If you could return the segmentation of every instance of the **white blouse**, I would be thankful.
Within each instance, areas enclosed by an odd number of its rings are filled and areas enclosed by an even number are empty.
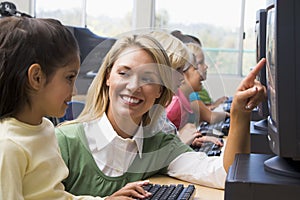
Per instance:
[[[89,147],[96,162],[99,168],[105,175],[114,177],[123,175],[132,163],[137,153],[142,157],[143,141],[143,130],[140,126],[132,139],[129,138],[125,139],[119,136],[114,130],[105,113],[101,118],[90,122],[87,122],[83,124]],[[199,152],[187,152],[182,154],[172,161],[168,167],[168,175],[193,183],[211,187],[224,189],[226,176],[226,172],[223,166],[223,156],[208,157],[205,153]]]

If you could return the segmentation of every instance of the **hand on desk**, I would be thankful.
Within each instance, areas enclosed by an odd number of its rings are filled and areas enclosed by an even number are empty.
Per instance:
[[[227,100],[230,99],[226,96],[221,96],[223,97],[218,98],[216,101],[209,105],[208,106],[210,110],[213,110],[222,104]]]
[[[202,136],[201,132],[197,131],[195,124],[189,123],[186,124],[186,125],[179,130],[179,137],[183,143],[194,146],[198,147],[202,145],[205,142],[212,142],[218,145],[219,146],[223,146],[223,144],[219,139],[219,138],[212,136]]]
[[[201,135],[201,134],[197,129],[195,125],[196,124],[188,123],[186,125],[182,127],[179,131],[179,137],[183,143],[188,144],[186,145],[191,145],[195,138],[200,137]]]
[[[132,182],[127,184],[122,188],[105,199],[108,200],[112,200],[123,199],[121,200],[128,199],[128,200],[135,199],[143,199],[151,196],[151,193],[148,192],[143,189],[144,184],[145,185],[148,185],[150,182],[147,180],[143,181]]]

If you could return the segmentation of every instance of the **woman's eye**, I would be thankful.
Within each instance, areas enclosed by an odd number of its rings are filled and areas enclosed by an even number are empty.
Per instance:
[[[120,70],[119,75],[127,77],[129,76],[129,73],[125,71],[121,71]]]

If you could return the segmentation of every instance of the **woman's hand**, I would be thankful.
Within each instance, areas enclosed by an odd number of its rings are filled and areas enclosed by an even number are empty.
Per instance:
[[[107,200],[114,200],[123,199],[127,200],[138,199],[143,199],[151,196],[151,193],[148,192],[144,190],[142,186],[150,184],[148,180],[144,180],[146,181],[142,181],[132,182],[127,184],[122,188],[110,196],[105,198]]]
[[[262,59],[256,66],[243,80],[239,86],[231,104],[230,119],[230,127],[228,137],[226,141],[226,145],[224,153],[224,169],[228,172],[229,167],[233,163],[236,153],[250,153],[250,125],[251,115],[252,109],[256,107],[260,102],[266,99],[266,89],[260,82],[255,79],[261,69],[263,68],[265,63],[265,59]]]
[[[250,73],[243,80],[237,89],[237,91],[234,97],[232,104],[233,111],[240,111],[249,113],[254,108],[261,102],[265,100],[266,100],[266,89],[260,82],[256,80],[256,77],[261,69],[264,65],[265,61],[265,59],[261,59],[260,61],[254,69],[250,71]]]

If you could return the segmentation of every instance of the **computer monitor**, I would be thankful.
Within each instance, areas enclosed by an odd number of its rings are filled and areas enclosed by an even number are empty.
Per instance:
[[[266,39],[266,52],[267,84],[269,112],[268,123],[268,136],[270,148],[276,156],[264,162],[264,166],[267,171],[273,172],[278,174],[296,177],[300,178],[300,90],[300,1],[296,0],[267,0],[266,10],[267,14]]]
[[[261,58],[265,58],[266,54],[265,55],[266,49],[266,10],[264,9],[259,9],[256,13],[255,35],[256,39],[256,60],[258,63]],[[262,120],[258,121],[254,123],[254,128],[263,131],[267,132],[268,128],[267,118],[269,115],[269,111],[267,101],[264,101],[257,106],[258,110],[258,113]],[[264,67],[260,72],[257,77],[258,80],[265,86],[267,86],[266,81],[266,68]]]

